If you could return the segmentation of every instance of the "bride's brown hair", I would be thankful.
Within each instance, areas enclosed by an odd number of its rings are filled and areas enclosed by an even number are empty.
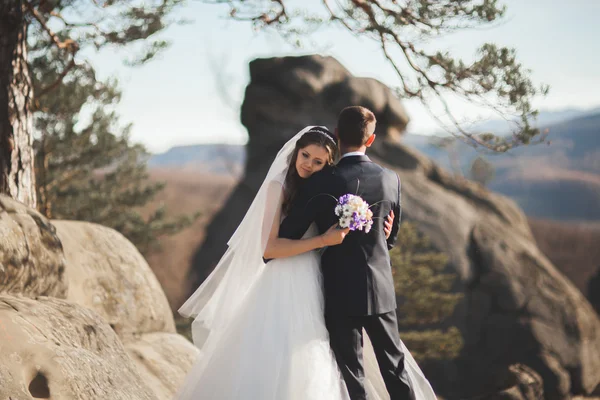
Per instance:
[[[314,127],[301,136],[297,141],[293,152],[290,158],[285,179],[283,199],[283,209],[284,213],[289,212],[292,203],[298,192],[298,190],[303,180],[299,175],[296,169],[296,163],[298,156],[300,150],[312,144],[322,147],[327,151],[328,155],[327,164],[332,165],[338,154],[338,148],[335,137],[329,130],[321,127]]]

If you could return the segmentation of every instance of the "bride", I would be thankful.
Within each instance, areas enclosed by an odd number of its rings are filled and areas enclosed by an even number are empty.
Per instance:
[[[213,272],[179,310],[181,315],[195,318],[192,324],[193,343],[200,349],[200,355],[176,395],[175,399],[254,400],[343,400],[349,396],[329,344],[329,338],[325,323],[319,252],[314,250],[341,243],[348,231],[333,227],[320,236],[313,225],[301,240],[278,239],[279,225],[287,207],[302,187],[302,180],[333,163],[337,154],[335,138],[318,129],[307,127],[287,142],[279,152],[246,215],[228,243],[228,249]],[[364,360],[368,398],[373,400],[390,399],[378,369],[373,351],[365,334]],[[413,397],[418,400],[436,400],[433,391],[409,352],[403,347],[406,357],[405,363]],[[273,260],[265,264],[263,257]]]

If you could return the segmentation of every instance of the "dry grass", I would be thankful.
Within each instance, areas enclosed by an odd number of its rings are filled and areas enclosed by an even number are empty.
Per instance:
[[[554,265],[578,287],[584,295],[589,298],[588,291],[588,281],[600,268],[600,222],[593,223],[567,222],[558,222],[546,220],[529,219],[533,234],[541,251],[550,259]]]
[[[600,175],[588,172],[574,170],[563,168],[550,167],[550,166],[541,164],[535,165],[532,164],[527,168],[514,169],[503,178],[506,180],[520,179],[528,181],[571,181],[586,184],[597,189],[600,188]]]
[[[225,176],[208,175],[201,172],[178,169],[152,169],[150,173],[152,181],[161,181],[166,183],[166,187],[157,197],[156,201],[148,205],[150,209],[161,203],[165,204],[170,215],[192,213],[199,211],[203,214],[191,227],[173,236],[161,238],[161,248],[151,252],[145,257],[165,291],[171,307],[175,310],[185,301],[185,281],[194,252],[204,239],[205,227],[212,217],[220,208],[235,184],[235,179]]]

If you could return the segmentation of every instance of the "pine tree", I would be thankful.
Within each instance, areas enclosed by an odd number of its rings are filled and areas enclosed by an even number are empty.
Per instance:
[[[183,216],[173,219],[166,218],[164,207],[159,207],[146,217],[141,216],[140,209],[155,197],[163,188],[163,183],[149,183],[146,163],[148,154],[143,145],[132,143],[129,136],[130,126],[121,126],[115,109],[121,94],[115,81],[102,82],[96,79],[94,68],[87,64],[81,64],[72,68],[67,79],[62,80],[54,89],[52,95],[40,97],[37,101],[34,119],[35,142],[34,142],[38,204],[38,208],[47,218],[80,220],[98,223],[116,229],[134,243],[143,254],[158,244],[158,238],[162,235],[175,233],[186,227],[194,220],[196,216]],[[60,72],[60,55],[55,51],[47,51],[44,42],[33,49],[30,63],[35,89],[41,88],[56,80]]]
[[[143,2],[124,0],[3,0],[0,3],[0,193],[8,195],[32,207],[36,207],[36,194],[34,170],[32,118],[41,97],[51,95],[56,88],[64,82],[68,82],[79,67],[85,69],[80,50],[92,48],[99,50],[107,46],[115,48],[138,43],[133,49],[134,56],[127,61],[133,65],[144,64],[169,45],[166,41],[153,37],[172,23],[168,18],[174,8],[182,4],[183,0],[147,0]],[[48,80],[47,85],[33,90],[28,54],[30,45],[40,51],[54,54],[53,60],[56,73],[54,81]]]
[[[448,260],[446,255],[435,251],[426,237],[418,232],[416,226],[410,223],[402,223],[396,246],[390,253],[392,262],[398,305],[399,326],[409,327],[410,330],[402,331],[402,339],[417,361],[436,359],[451,359],[457,356],[462,346],[462,337],[456,327],[451,327],[445,330],[427,328],[432,325],[438,324],[451,315],[462,295],[450,292],[456,275],[443,272]]]
[[[0,194],[5,194],[31,207],[36,206],[32,143],[30,129],[32,118],[31,102],[32,94],[31,80],[27,66],[27,26],[22,1],[18,0],[2,0],[0,4]]]

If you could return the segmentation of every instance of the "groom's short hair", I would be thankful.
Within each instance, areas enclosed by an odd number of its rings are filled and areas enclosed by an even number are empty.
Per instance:
[[[351,106],[343,109],[339,115],[337,127],[338,133],[338,138],[341,144],[348,147],[359,147],[365,144],[369,138],[374,132],[376,121],[375,115],[367,108],[360,106]]]

